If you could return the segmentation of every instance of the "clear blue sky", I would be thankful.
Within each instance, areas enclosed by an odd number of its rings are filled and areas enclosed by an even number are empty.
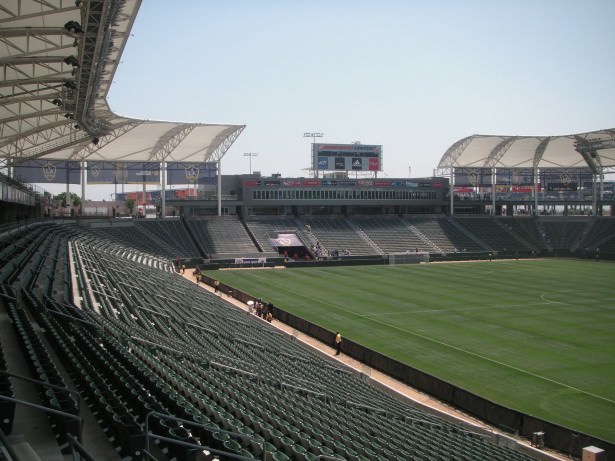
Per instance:
[[[383,144],[384,177],[406,177],[411,166],[412,176],[431,176],[445,150],[460,138],[473,134],[560,135],[615,127],[615,2],[611,0],[418,1],[406,0],[201,0],[181,1],[145,0],[142,4],[109,94],[110,107],[118,114],[147,119],[207,123],[244,124],[248,126],[223,158],[223,174],[248,173],[249,163],[243,152],[257,152],[251,167],[265,174],[280,173],[284,176],[307,176],[311,139],[302,137],[305,131],[323,131],[321,142]]]

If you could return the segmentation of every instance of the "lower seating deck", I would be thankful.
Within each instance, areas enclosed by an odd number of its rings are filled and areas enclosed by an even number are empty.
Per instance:
[[[59,226],[44,231],[48,242],[44,253],[56,255],[56,266],[39,264],[22,288],[28,316],[23,323],[35,318],[81,395],[122,458],[140,459],[146,447],[145,426],[150,427],[159,443],[155,445],[167,459],[192,460],[197,451],[162,440],[167,437],[251,458],[268,459],[316,459],[323,455],[345,460],[392,459],[459,459],[466,454],[492,460],[530,460],[528,456],[490,442],[489,437],[467,432],[464,427],[408,405],[274,329],[270,324],[231,306],[221,299],[172,272],[147,264],[148,256],[136,258],[133,250],[99,239],[91,232]],[[67,286],[61,293],[49,287]],[[55,280],[50,284],[43,283],[48,276]],[[37,238],[30,238],[30,245],[37,245]],[[25,264],[15,270],[26,270]],[[181,425],[174,418],[185,420]]]

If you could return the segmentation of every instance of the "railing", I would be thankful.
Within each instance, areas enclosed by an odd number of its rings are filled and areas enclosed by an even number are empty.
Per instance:
[[[96,461],[93,455],[89,453],[89,451],[71,434],[67,433],[67,439],[72,451],[74,461]]]
[[[83,419],[81,416],[66,412],[54,409],[30,402],[2,395],[0,395],[0,400],[2,400],[13,403],[36,409],[49,414],[62,417],[76,422],[77,441],[81,444],[82,440],[82,433]],[[65,434],[69,440],[72,433],[68,430]],[[61,388],[65,390],[69,389]]]
[[[146,447],[144,453],[147,458],[155,461],[156,459],[150,452],[150,440],[151,438],[185,447],[200,450],[206,450],[215,455],[221,455],[242,461],[259,461],[259,458],[248,457],[226,451],[214,449],[210,447],[183,441],[165,436],[155,434],[149,430],[149,421],[152,416],[158,417],[162,419],[175,421],[206,430],[212,433],[224,433],[230,436],[247,440],[255,443],[262,444],[263,449],[262,456],[262,460],[266,460],[266,445],[263,440],[242,434],[224,430],[217,427],[207,426],[196,422],[157,412],[151,411],[146,415],[145,425]]]
[[[11,460],[17,460],[18,458],[16,454],[12,448],[3,430],[0,427],[0,440],[1,446],[3,446],[6,450]]]
[[[81,407],[80,398],[80,394],[76,390],[70,389],[66,387],[56,385],[43,381],[23,376],[8,372],[9,371],[0,370],[0,375],[3,375],[19,379],[43,386],[43,387],[47,387],[60,390],[76,396],[77,411],[80,413],[80,405]]]

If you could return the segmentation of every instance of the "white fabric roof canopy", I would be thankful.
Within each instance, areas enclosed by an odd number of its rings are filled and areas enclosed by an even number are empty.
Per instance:
[[[615,167],[615,128],[585,133],[561,136],[517,136],[473,135],[455,142],[443,155],[438,165],[439,169],[465,168],[591,168],[595,173],[604,172]]]
[[[140,0],[91,0],[80,2],[73,0],[3,0],[0,9],[0,64],[3,74],[0,84],[0,159],[19,161],[39,158],[54,159],[122,161],[175,161],[198,162],[219,160],[243,130],[245,125],[182,123],[139,120],[119,116],[110,110],[106,98],[124,47],[140,5]]]

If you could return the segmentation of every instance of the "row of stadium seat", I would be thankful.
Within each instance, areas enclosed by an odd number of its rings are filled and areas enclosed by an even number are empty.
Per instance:
[[[19,267],[32,275],[22,290],[28,315],[21,319],[22,324],[35,317],[79,391],[121,456],[142,459],[146,445],[148,423],[158,449],[170,459],[193,460],[199,450],[166,442],[166,438],[203,445],[209,449],[252,458],[313,460],[322,455],[355,461],[371,459],[422,460],[459,458],[463,454],[476,454],[480,459],[529,461],[529,457],[497,445],[446,420],[408,405],[280,332],[263,320],[229,305],[219,297],[170,271],[171,264],[151,265],[154,256],[97,236],[96,230],[60,224],[46,228],[39,236],[48,236],[37,257],[32,257]],[[169,416],[148,418],[151,412]],[[43,278],[52,278],[51,284],[45,284]],[[32,246],[40,241],[31,236]],[[55,258],[56,264],[42,264]]]

